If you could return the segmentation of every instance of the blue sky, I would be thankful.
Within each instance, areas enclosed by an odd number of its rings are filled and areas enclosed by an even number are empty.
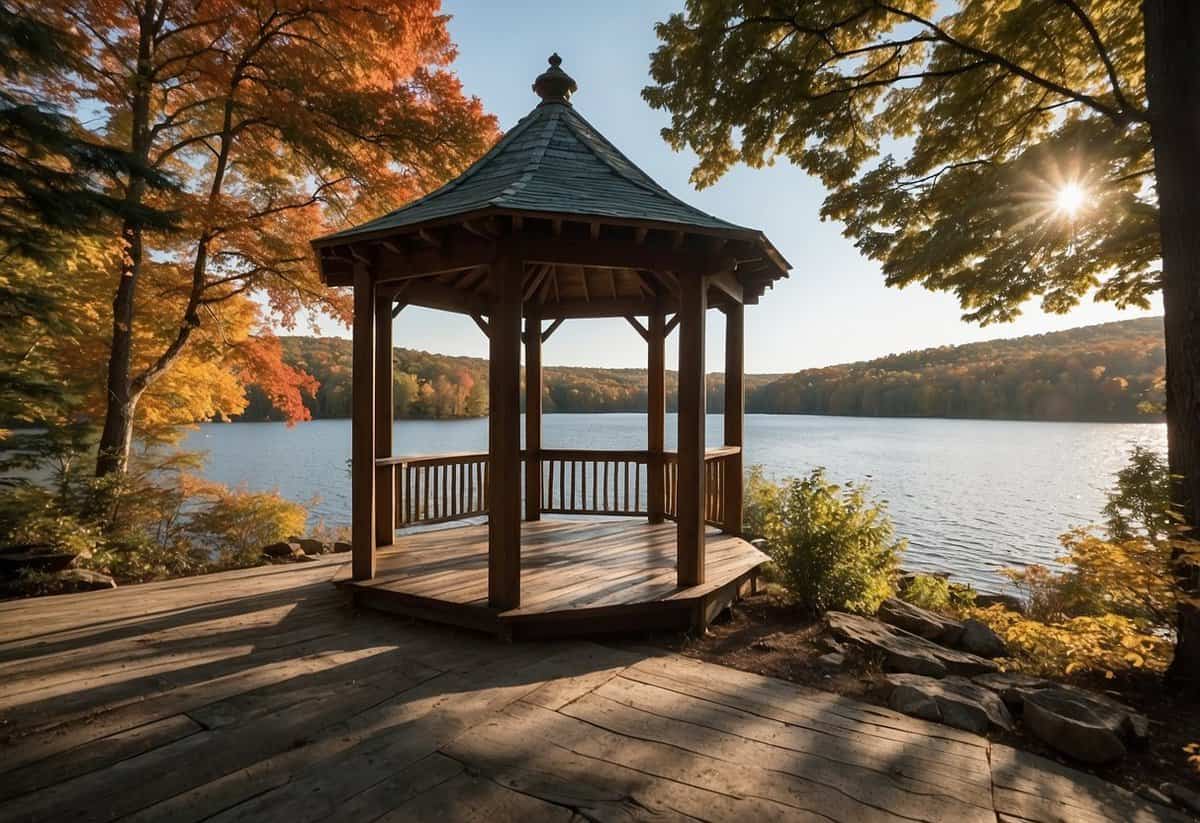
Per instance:
[[[1037,333],[1145,315],[1153,312],[1119,312],[1110,305],[1086,302],[1066,316],[1046,315],[1033,303],[1016,323],[982,328],[961,322],[955,297],[914,287],[903,290],[886,288],[876,263],[863,258],[841,232],[840,224],[820,221],[819,210],[825,195],[822,185],[785,161],[761,170],[738,167],[713,187],[697,193],[687,180],[695,157],[671,151],[658,134],[669,117],[643,103],[639,93],[648,81],[649,54],[657,46],[653,25],[681,7],[683,0],[608,0],[602,3],[561,0],[553,3],[506,0],[443,0],[444,11],[453,16],[449,26],[460,53],[455,67],[469,94],[477,95],[507,130],[538,102],[529,87],[554,50],[563,57],[563,68],[575,78],[580,89],[572,100],[580,112],[637,164],[668,189],[699,208],[736,223],[764,230],[794,267],[790,279],[780,282],[747,312],[746,367],[749,372],[781,372],[869,358],[911,349]],[[645,343],[623,320],[569,320],[545,346],[546,364],[644,367]],[[409,307],[396,319],[395,345],[458,355],[487,356],[486,340],[469,318]],[[707,360],[709,371],[722,369],[723,316],[710,311]],[[672,368],[677,354],[668,349],[668,365]],[[345,334],[326,323],[324,333]]]

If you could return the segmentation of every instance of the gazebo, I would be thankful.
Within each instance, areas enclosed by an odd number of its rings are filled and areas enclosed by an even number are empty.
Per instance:
[[[473,166],[438,190],[380,218],[312,241],[325,285],[353,288],[352,559],[350,572],[340,584],[358,604],[512,636],[621,631],[633,628],[700,629],[752,583],[766,556],[741,538],[743,469],[743,311],[790,268],[763,234],[705,214],[674,197],[623,155],[576,111],[569,100],[577,88],[556,54],[532,86],[542,101]],[[468,314],[490,340],[488,452],[401,456],[393,455],[392,325],[405,304]],[[648,419],[646,449],[620,451],[542,448],[542,347],[565,320],[623,317],[647,343]],[[705,321],[709,307],[725,315],[724,445],[705,449]],[[665,340],[678,327],[678,451],[665,450]],[[410,528],[486,516],[486,523],[437,529]],[[521,445],[521,352],[525,361],[524,449]],[[549,520],[542,515],[590,515]]]

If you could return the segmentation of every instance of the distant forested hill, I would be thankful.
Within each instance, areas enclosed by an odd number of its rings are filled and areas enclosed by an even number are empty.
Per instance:
[[[934,416],[1048,420],[1101,420],[1126,421],[1154,419],[1160,406],[1164,359],[1160,318],[1147,318],[1079,328],[1055,333],[896,354],[870,361],[806,370],[789,375],[747,375],[748,412],[885,416]],[[394,381],[397,418],[446,418],[482,416],[487,412],[487,360],[396,348]],[[544,412],[644,411],[646,407],[646,372],[642,369],[546,367]],[[306,402],[314,418],[349,417],[351,342],[338,338],[283,337],[285,361],[304,368],[321,383],[317,395]],[[244,420],[279,419],[262,393],[252,387]],[[709,411],[722,410],[723,374],[708,374]],[[676,408],[676,374],[667,372],[668,410]]]
[[[1164,358],[1161,318],[1153,317],[1077,328],[1060,332],[895,354],[869,361],[801,371],[748,392],[747,409],[752,412],[872,416],[952,417],[1044,420],[1135,421],[1156,419],[1161,408]]]

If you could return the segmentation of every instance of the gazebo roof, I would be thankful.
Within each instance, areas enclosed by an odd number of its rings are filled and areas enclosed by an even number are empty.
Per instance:
[[[753,231],[702,212],[671,194],[625,156],[574,108],[560,88],[543,89],[543,100],[480,159],[459,176],[428,195],[376,219],[320,239],[344,239],[495,210],[541,214],[581,215],[679,225],[687,228]],[[566,77],[558,67],[560,60],[556,54],[550,60],[553,70]]]
[[[313,241],[323,282],[332,286],[352,285],[356,266],[366,266],[376,283],[400,284],[407,303],[475,314],[486,314],[491,296],[488,269],[500,256],[520,260],[526,276],[525,303],[540,305],[544,317],[638,315],[658,297],[671,304],[678,296],[678,278],[715,275],[713,299],[752,303],[791,267],[761,232],[716,218],[675,197],[632,162],[576,111],[569,100],[577,85],[560,67],[557,54],[532,86],[542,101],[489,151],[461,175],[430,194],[376,219]]]

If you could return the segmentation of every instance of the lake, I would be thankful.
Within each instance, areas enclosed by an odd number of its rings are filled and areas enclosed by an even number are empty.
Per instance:
[[[1166,452],[1166,425],[834,417],[749,414],[746,418],[746,465],[762,464],[769,475],[781,479],[823,465],[834,481],[868,481],[872,496],[886,500],[898,533],[910,540],[903,566],[915,570],[944,571],[988,591],[1006,588],[998,567],[1052,562],[1059,553],[1057,536],[1071,527],[1097,522],[1113,477],[1134,444]],[[321,420],[289,427],[281,423],[203,424],[190,433],[183,447],[209,452],[205,475],[214,481],[261,490],[276,490],[289,499],[309,504],[313,518],[334,526],[349,522],[349,420]],[[543,417],[543,443],[546,448],[645,448],[646,422],[643,414],[558,414]],[[487,420],[399,421],[394,431],[395,454],[487,450]],[[709,445],[720,445],[723,428],[720,414],[707,416]],[[667,448],[675,448],[676,417],[667,415]]]

